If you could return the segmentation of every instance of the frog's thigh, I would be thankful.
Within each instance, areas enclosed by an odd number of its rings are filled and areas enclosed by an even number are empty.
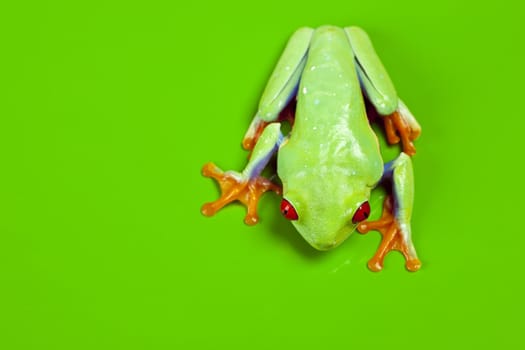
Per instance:
[[[386,164],[385,165],[385,177],[390,178],[393,186],[392,190],[394,197],[395,205],[394,214],[401,230],[401,233],[405,241],[413,256],[415,256],[415,250],[411,238],[411,227],[410,222],[413,208],[414,188],[414,181],[412,163],[411,158],[403,152],[396,159]]]
[[[368,98],[381,115],[388,115],[394,112],[398,106],[398,97],[393,84],[387,72],[375,51],[371,42],[368,36],[361,28],[355,27],[347,27],[345,30],[354,54],[358,75]]]
[[[311,28],[299,28],[292,36],[289,40],[286,47],[279,60],[266,86],[261,98],[257,115],[263,120],[267,122],[276,120],[280,112],[294,95],[306,62],[307,53],[313,31]]]
[[[292,36],[289,40],[267,84],[260,100],[258,110],[250,125],[244,137],[243,144],[246,149],[251,149],[254,143],[262,129],[268,122],[272,122],[277,120],[280,113],[294,96],[302,74],[306,62],[307,54],[313,29],[309,28],[299,28]]]

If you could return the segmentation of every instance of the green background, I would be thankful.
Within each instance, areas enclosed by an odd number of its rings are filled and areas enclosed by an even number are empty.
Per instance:
[[[523,216],[523,151],[524,11],[516,1],[477,2],[363,1],[294,1],[271,0],[252,3],[196,1],[184,2],[46,2],[21,4],[17,7],[0,6],[0,349],[173,349],[238,347],[247,348],[320,348],[371,349],[383,346],[394,349],[500,347],[523,346],[524,276],[521,256],[525,233],[518,219]],[[278,212],[279,199],[273,194],[265,195],[260,204],[261,222],[253,228],[243,224],[244,208],[234,204],[210,219],[200,215],[200,205],[219,196],[216,184],[200,175],[201,165],[212,160],[225,169],[243,169],[247,156],[239,145],[268,77],[291,33],[298,27],[328,24],[361,26],[369,33],[399,92],[424,128],[414,160],[416,183],[413,235],[423,266],[418,273],[405,272],[401,255],[389,254],[383,272],[371,273],[365,265],[379,243],[379,234],[355,235],[334,251],[321,253],[310,248]]]

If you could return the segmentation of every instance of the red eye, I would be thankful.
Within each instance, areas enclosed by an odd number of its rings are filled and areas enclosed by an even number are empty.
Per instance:
[[[285,199],[284,198],[281,202],[280,209],[283,216],[289,220],[298,220],[298,215],[294,207]]]
[[[370,214],[370,206],[368,201],[366,201],[357,209],[351,221],[355,224],[362,221],[366,220],[369,216]]]

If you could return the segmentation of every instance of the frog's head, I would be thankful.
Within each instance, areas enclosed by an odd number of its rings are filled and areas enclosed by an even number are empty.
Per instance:
[[[348,188],[327,188],[323,186],[315,189],[299,188],[284,191],[284,196],[281,203],[281,211],[284,217],[290,220],[302,236],[310,245],[319,250],[327,250],[335,247],[342,243],[356,228],[358,223],[367,219],[370,213],[370,206],[368,202],[371,188],[363,184],[363,186]]]

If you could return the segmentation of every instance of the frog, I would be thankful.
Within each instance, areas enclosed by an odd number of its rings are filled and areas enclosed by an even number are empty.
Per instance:
[[[288,41],[268,81],[260,99],[257,111],[242,141],[243,148],[251,153],[243,171],[224,171],[211,161],[202,167],[202,175],[217,180],[222,194],[217,200],[204,204],[200,211],[206,216],[212,216],[232,201],[239,201],[248,208],[243,222],[251,226],[259,221],[257,210],[259,200],[265,192],[272,191],[282,197],[280,208],[282,215],[291,222],[302,237],[314,248],[321,251],[329,250],[339,246],[355,231],[364,234],[374,229],[381,234],[381,241],[376,252],[368,262],[368,268],[373,271],[383,270],[385,256],[392,250],[400,251],[404,257],[406,270],[417,271],[422,267],[412,240],[411,223],[414,198],[414,180],[412,158],[416,152],[414,142],[421,134],[421,126],[398,95],[366,32],[358,26],[344,27],[325,25],[317,28],[303,27],[295,31]],[[400,146],[399,154],[393,160],[383,161],[377,134],[371,123],[382,122],[387,144]],[[380,186],[386,188],[381,218],[370,221],[370,192]],[[281,184],[260,174],[276,158],[276,175]],[[283,132],[286,122],[291,126],[288,133]],[[377,117],[375,122],[371,116],[374,112]]]

